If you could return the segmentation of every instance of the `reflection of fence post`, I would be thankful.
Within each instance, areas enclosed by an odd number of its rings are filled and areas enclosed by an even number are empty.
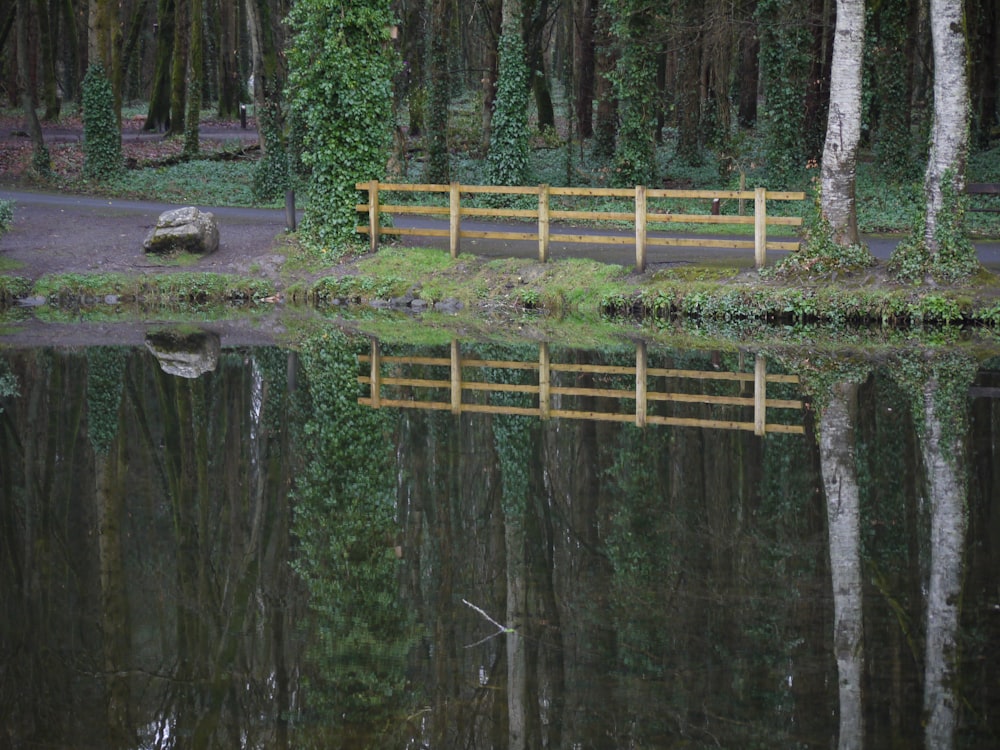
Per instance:
[[[368,189],[369,193],[368,199],[369,210],[370,249],[373,253],[377,251],[379,240],[379,184],[377,180],[370,180]]]
[[[754,431],[756,435],[765,435],[766,429],[766,359],[762,356],[758,355],[755,359],[754,386]]]
[[[640,185],[635,187],[635,210],[636,254],[636,270],[641,273],[645,271],[646,259],[646,216],[647,212],[646,199],[646,187]]]
[[[538,205],[538,230],[539,252],[539,262],[547,262],[549,235],[549,187],[546,183],[539,186]]]
[[[549,418],[550,406],[550,354],[547,342],[541,342],[539,348],[539,389],[538,393],[539,407],[539,414],[541,419],[546,420]]]
[[[643,428],[646,424],[647,398],[647,352],[645,342],[638,342],[636,346],[636,378],[635,382],[636,394],[636,425]]]
[[[458,415],[461,411],[462,395],[461,360],[459,343],[457,339],[452,339],[451,344],[451,412]]]
[[[755,261],[757,269],[763,268],[766,263],[766,244],[767,240],[766,219],[766,189],[757,187],[755,191],[754,239],[755,253]]]
[[[372,340],[370,351],[370,381],[371,401],[373,409],[380,409],[380,404],[381,376],[380,348],[378,340]]]
[[[458,182],[451,182],[449,188],[449,236],[450,254],[452,258],[457,258],[460,251],[460,188]]]

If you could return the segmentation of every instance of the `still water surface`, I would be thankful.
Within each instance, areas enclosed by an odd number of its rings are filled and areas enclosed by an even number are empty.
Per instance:
[[[502,346],[465,341],[434,347],[392,345],[333,333],[294,352],[272,347],[221,350],[209,335],[197,341],[198,355],[176,357],[183,345],[152,341],[149,347],[0,350],[0,748],[393,747],[397,748],[988,747],[1000,745],[1000,523],[998,507],[1000,353],[901,351],[873,361],[742,351],[684,351],[636,344],[596,351],[553,345]]]

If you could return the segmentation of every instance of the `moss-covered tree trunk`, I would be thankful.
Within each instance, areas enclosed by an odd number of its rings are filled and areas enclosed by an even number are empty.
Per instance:
[[[169,135],[180,136],[185,132],[185,122],[187,90],[187,71],[189,51],[190,16],[190,0],[174,0],[174,32],[170,80],[170,119],[168,131]]]
[[[44,139],[39,120],[36,113],[33,92],[30,86],[28,44],[28,19],[30,12],[31,0],[18,0],[16,11],[17,61],[17,78],[23,112],[33,145],[33,168],[44,175],[50,170],[50,157]]]
[[[190,32],[190,51],[187,75],[187,109],[184,152],[190,156],[199,153],[201,108],[203,95],[202,86],[204,38],[203,29],[203,0],[190,0],[191,21]]]
[[[158,131],[170,129],[170,103],[172,60],[175,31],[175,0],[159,0],[157,12],[157,29],[154,73],[147,116],[142,130],[149,131]]]

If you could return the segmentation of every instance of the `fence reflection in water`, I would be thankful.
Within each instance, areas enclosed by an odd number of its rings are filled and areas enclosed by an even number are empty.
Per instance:
[[[753,372],[679,369],[649,366],[647,347],[642,341],[635,345],[635,366],[553,362],[549,344],[540,342],[536,361],[486,359],[463,356],[459,340],[452,339],[449,357],[383,355],[379,341],[372,340],[370,354],[358,356],[361,364],[369,364],[368,373],[357,378],[360,384],[368,387],[368,396],[359,397],[359,403],[375,408],[390,407],[448,410],[456,414],[467,412],[515,414],[547,419],[556,418],[632,422],[641,427],[651,424],[752,431],[757,435],[772,433],[804,434],[804,425],[768,420],[768,410],[802,411],[802,399],[767,398],[768,384],[799,385],[798,375],[769,374],[765,357],[755,355]],[[659,413],[656,403],[678,405],[703,405],[709,412],[715,407],[735,407],[740,411],[752,411],[752,418],[723,418]],[[678,386],[728,383],[736,385],[733,394],[680,392]],[[531,372],[527,382],[500,382],[496,375],[513,371]],[[604,408],[565,408],[564,396],[578,406],[587,399],[600,399]],[[521,403],[499,403],[494,394],[526,394]],[[418,367],[447,372],[447,377],[424,377],[425,372],[413,373]],[[622,411],[622,402],[634,402],[634,410]],[[635,380],[624,388],[625,377]],[[650,379],[663,388],[650,387]]]

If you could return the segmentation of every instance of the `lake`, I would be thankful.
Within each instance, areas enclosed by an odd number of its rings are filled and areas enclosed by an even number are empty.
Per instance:
[[[1000,745],[1000,408],[1000,345],[942,337],[934,343],[852,347],[722,345],[683,349],[640,339],[589,347],[554,341],[487,342],[464,338],[412,345],[329,328],[296,347],[222,345],[209,325],[150,330],[143,345],[0,348],[0,747],[125,748],[672,748],[987,747]]]

